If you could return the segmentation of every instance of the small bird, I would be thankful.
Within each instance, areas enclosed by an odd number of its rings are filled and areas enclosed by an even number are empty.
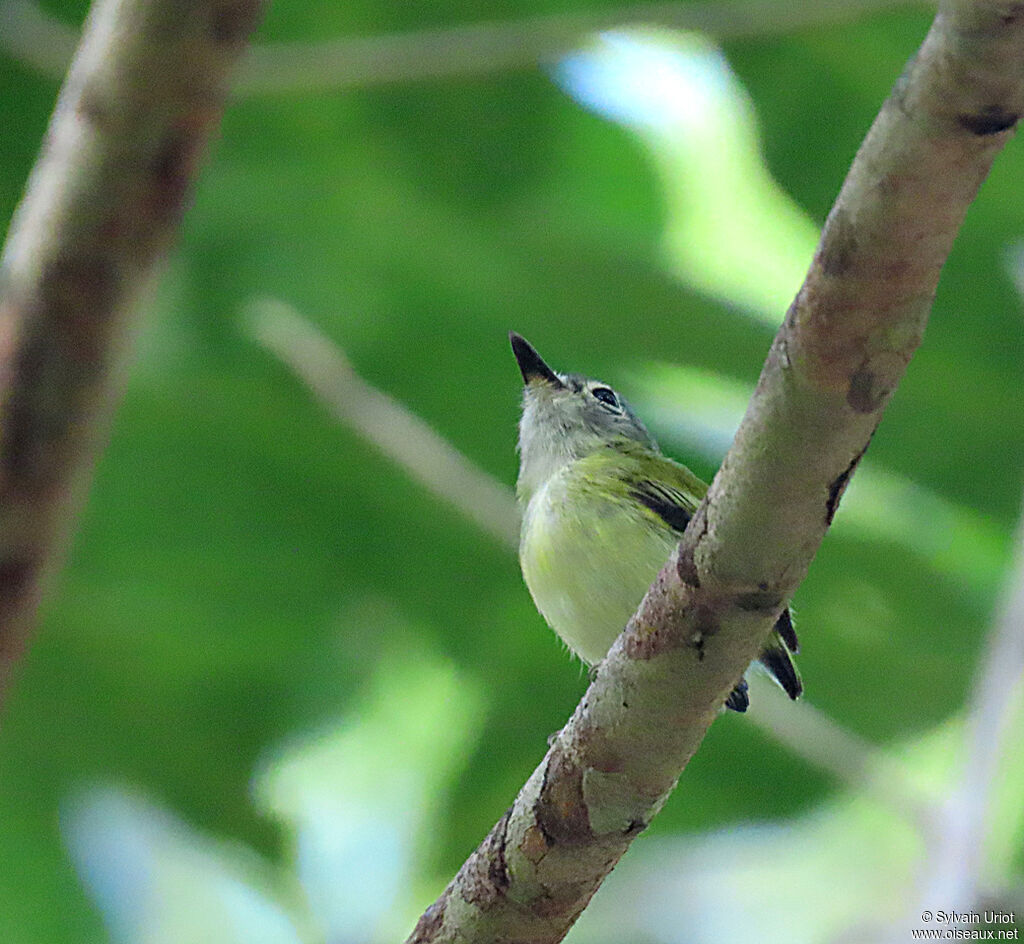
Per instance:
[[[516,490],[522,513],[520,560],[524,578],[539,611],[572,651],[590,666],[600,661],[625,626],[675,546],[709,487],[686,467],[663,455],[657,444],[625,399],[605,383],[579,375],[555,373],[524,338],[510,331],[510,342],[524,380],[523,412],[519,428],[520,467]],[[788,607],[780,616],[758,660],[793,700],[801,696],[803,683],[791,656],[799,647]],[[746,680],[742,677],[724,704],[741,713],[750,705]]]

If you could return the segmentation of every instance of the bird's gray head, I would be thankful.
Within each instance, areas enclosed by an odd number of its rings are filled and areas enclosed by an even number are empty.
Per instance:
[[[563,374],[553,371],[526,340],[514,332],[510,332],[510,341],[524,380],[523,410],[519,433],[520,469],[517,490],[520,497],[527,500],[540,485],[565,464],[604,448],[612,448],[633,441],[657,451],[657,444],[623,397],[603,382],[574,374]]]

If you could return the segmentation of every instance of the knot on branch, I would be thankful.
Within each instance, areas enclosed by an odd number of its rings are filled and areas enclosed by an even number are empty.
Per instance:
[[[535,820],[549,846],[590,842],[595,838],[591,827],[583,789],[584,771],[577,763],[569,758],[564,751],[557,747],[550,753],[541,789],[534,810]]]
[[[995,104],[986,106],[974,113],[958,114],[957,119],[959,124],[965,129],[975,135],[984,137],[1001,133],[1014,128],[1020,118],[1019,114],[1014,111],[1007,110],[1000,105]]]

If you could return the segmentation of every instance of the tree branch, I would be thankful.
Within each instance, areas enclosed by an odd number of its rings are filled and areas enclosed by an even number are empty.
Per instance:
[[[757,388],[725,461],[677,549],[606,658],[578,708],[509,809],[412,932],[411,943],[519,940],[560,941],[601,882],[664,802],[736,680],[764,642],[778,614],[806,572],[846,487],[922,335],[940,271],[968,207],[1024,106],[1024,4],[1003,0],[946,0],[918,53],[897,82],[861,148],[827,222],[810,271],[771,348]]]
[[[132,305],[176,229],[202,153],[220,115],[229,71],[261,11],[261,0],[190,0],[185,9],[177,0],[100,0],[89,16],[83,40],[61,92],[43,148],[11,227],[0,263],[0,697],[33,620],[44,574],[51,570],[63,544],[74,497],[100,441],[115,393],[114,371]]]

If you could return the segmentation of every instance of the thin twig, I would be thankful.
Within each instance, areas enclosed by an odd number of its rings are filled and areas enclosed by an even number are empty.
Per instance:
[[[933,802],[912,779],[901,762],[841,725],[804,698],[794,706],[776,685],[760,675],[752,675],[750,682],[752,707],[745,717],[765,733],[796,755],[820,769],[829,772],[840,782],[852,788],[863,788],[878,802],[900,815],[925,836],[934,830],[935,810]]]
[[[903,7],[933,7],[924,0],[735,0],[729,3],[708,2],[698,3],[662,2],[534,17],[516,21],[479,23],[371,37],[349,37],[318,42],[270,44],[254,47],[239,66],[234,87],[235,95],[250,95],[322,91],[530,69],[572,51],[588,33],[639,23],[703,32],[721,41],[782,34],[808,28],[833,26],[875,13]],[[76,42],[75,30],[43,12],[33,0],[4,0],[0,5],[0,49],[46,74],[60,75]]]
[[[968,911],[977,903],[982,887],[986,835],[993,825],[991,817],[999,767],[1008,753],[1007,730],[1021,708],[1024,689],[1024,517],[1018,525],[1014,565],[1008,575],[999,617],[989,638],[969,700],[958,779],[938,817],[923,863],[918,902],[911,912],[913,923],[919,923],[917,917],[923,910]]]
[[[902,5],[922,5],[920,0],[797,0],[735,0],[729,3],[649,3],[603,11],[599,9],[568,14],[539,16],[519,21],[482,23],[374,37],[259,47],[239,70],[237,90],[243,94],[335,90],[370,85],[531,69],[573,51],[587,34],[639,23],[703,32],[719,40],[782,34],[811,26],[831,25]]]
[[[990,892],[984,886],[986,840],[994,824],[992,820],[999,767],[1007,755],[1007,730],[1020,712],[1024,698],[1024,500],[1018,523],[1013,564],[1009,568],[996,622],[988,638],[968,701],[962,748],[956,779],[942,808],[936,812],[924,854],[915,902],[897,927],[890,929],[892,943],[906,939],[907,925],[920,925],[919,915],[925,910],[970,911]],[[1018,242],[1006,251],[1004,263],[1020,294],[1024,298],[1024,248]]]
[[[508,488],[475,465],[426,423],[392,398],[362,380],[340,351],[290,306],[280,301],[262,300],[251,305],[248,311],[251,334],[298,374],[335,415],[431,491],[442,498],[509,548],[518,547],[519,519],[514,497]]]
[[[134,302],[177,228],[206,143],[219,118],[229,73],[261,11],[261,0],[238,0],[228,7],[215,0],[194,0],[186,17],[175,0],[99,0],[90,16],[26,193],[12,223],[0,263],[0,698],[32,624],[43,579],[61,553],[75,496],[105,433],[104,419],[117,394],[115,371]]]

